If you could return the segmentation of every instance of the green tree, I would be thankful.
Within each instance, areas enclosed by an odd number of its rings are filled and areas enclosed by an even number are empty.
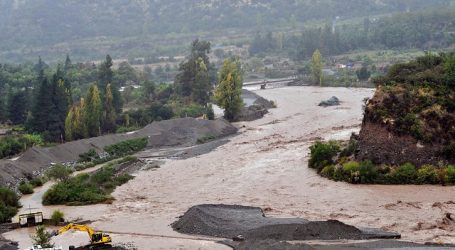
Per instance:
[[[179,94],[185,97],[198,97],[206,94],[202,94],[201,91],[205,91],[206,92],[210,91],[210,83],[208,88],[205,83],[205,73],[202,67],[201,60],[205,66],[205,71],[210,71],[210,64],[208,56],[208,53],[210,53],[211,47],[210,42],[204,41],[199,41],[197,38],[192,44],[191,49],[191,53],[186,62],[182,63],[179,68],[180,72],[176,77],[175,86]],[[198,85],[197,90],[198,94],[196,96],[192,95],[196,85]]]
[[[110,133],[115,132],[116,126],[116,115],[115,108],[113,105],[113,96],[111,88],[111,84],[108,84],[106,88],[106,95],[104,101],[103,125],[103,130],[106,132]]]
[[[313,54],[312,56],[311,65],[312,74],[314,79],[314,83],[319,85],[322,86],[322,76],[323,78],[322,69],[323,67],[322,62],[322,58],[321,54],[319,50],[316,50]]]
[[[201,105],[205,106],[209,100],[209,92],[211,88],[208,71],[207,67],[204,62],[202,58],[198,58],[196,64],[196,73],[194,86],[192,92],[192,100],[200,104]]]
[[[87,138],[88,134],[86,122],[85,107],[85,101],[82,97],[78,105],[74,105],[70,110],[66,119],[65,124],[65,136],[71,136],[66,139],[68,140],[74,140],[78,139]]]
[[[243,76],[242,72],[240,68],[240,63],[235,60],[228,59],[224,61],[223,66],[220,71],[220,84],[216,87],[214,97],[217,103],[220,107],[224,108],[224,115],[226,119],[233,121],[241,109],[243,105],[243,101],[241,97],[241,93],[243,84]]]
[[[101,92],[100,95],[103,102],[104,102],[106,88],[108,84],[111,84],[111,88],[113,97],[113,103],[116,113],[121,113],[122,109],[123,103],[121,95],[119,91],[119,86],[115,83],[113,79],[114,77],[114,73],[112,69],[113,63],[113,61],[110,55],[106,55],[106,59],[100,66],[98,72],[98,88]]]
[[[65,137],[66,141],[71,141],[73,140],[74,130],[74,112],[76,107],[74,106],[70,108],[70,109],[65,120]]]
[[[92,137],[99,136],[101,133],[102,111],[102,105],[99,91],[97,85],[92,85],[89,89],[88,93],[87,93],[84,113],[85,117],[85,123],[87,127],[88,135]]]
[[[47,231],[46,230],[45,226],[41,225],[40,225],[36,227],[35,235],[31,236],[32,240],[34,245],[39,245],[44,248],[53,248],[55,244],[51,243],[51,234]]]
[[[59,164],[52,166],[51,168],[47,170],[46,174],[49,178],[62,182],[66,181],[69,179],[72,172],[71,171],[69,168],[63,165]]]
[[[371,74],[371,72],[369,72],[367,67],[365,66],[362,67],[362,68],[356,71],[357,76],[359,80],[368,80],[370,78]]]
[[[1,96],[0,98],[0,123],[6,120],[6,113],[4,100]]]
[[[448,85],[453,86],[455,86],[455,55],[447,55],[445,59],[444,68],[446,75]]]
[[[49,90],[51,87],[46,76],[41,81],[40,86],[36,95],[35,105],[32,110],[33,119],[31,122],[31,127],[33,131],[40,133],[45,132],[47,128],[48,122],[48,117],[52,110],[52,95],[49,94]]]
[[[16,91],[18,92],[12,94],[11,98],[9,101],[8,108],[9,118],[13,124],[23,124],[25,121],[27,117],[27,97],[25,91]]]

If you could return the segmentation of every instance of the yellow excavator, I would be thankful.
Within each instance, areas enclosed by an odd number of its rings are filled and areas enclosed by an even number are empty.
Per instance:
[[[60,235],[70,230],[83,231],[87,232],[90,238],[90,246],[102,246],[112,242],[112,240],[110,236],[109,235],[102,232],[97,232],[89,226],[70,223],[71,224],[65,225],[67,226],[62,227],[53,233],[53,236]]]

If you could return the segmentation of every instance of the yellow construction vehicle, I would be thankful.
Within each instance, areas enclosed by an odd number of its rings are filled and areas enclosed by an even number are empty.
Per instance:
[[[97,232],[93,229],[90,227],[85,225],[81,225],[70,223],[54,232],[54,236],[63,234],[64,233],[70,230],[83,231],[87,232],[90,238],[91,246],[108,244],[112,242],[112,240],[110,236],[109,235],[102,232]]]

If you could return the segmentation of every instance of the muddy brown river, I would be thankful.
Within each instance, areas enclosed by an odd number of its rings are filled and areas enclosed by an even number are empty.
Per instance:
[[[93,221],[92,226],[98,230],[110,232],[115,243],[132,243],[139,249],[230,249],[223,245],[217,244],[215,239],[185,235],[174,232],[169,225],[193,205],[204,204],[236,204],[266,208],[268,217],[300,217],[312,220],[336,219],[355,226],[380,228],[401,233],[404,240],[419,242],[434,242],[455,243],[455,226],[442,223],[446,213],[455,213],[455,187],[431,186],[398,186],[354,185],[326,180],[307,167],[309,147],[313,141],[319,138],[328,139],[348,139],[351,132],[359,131],[361,122],[363,99],[372,96],[374,90],[364,89],[303,87],[287,87],[256,91],[260,95],[277,103],[278,107],[260,120],[235,124],[241,129],[239,134],[230,138],[230,142],[207,154],[183,160],[168,160],[159,170],[138,172],[135,179],[116,189],[113,195],[116,199],[113,204],[78,207],[47,207],[43,209],[47,215],[57,208],[63,211],[68,219],[80,218]],[[88,237],[83,233],[69,233],[55,238],[56,245],[66,246],[88,243]],[[3,234],[7,239],[19,241],[20,249],[30,246],[30,229],[22,229]],[[336,95],[342,102],[341,106],[325,108],[316,106],[319,102]]]

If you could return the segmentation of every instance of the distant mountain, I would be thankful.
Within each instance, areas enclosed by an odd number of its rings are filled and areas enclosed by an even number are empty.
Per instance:
[[[278,27],[288,25],[292,23],[318,19],[330,20],[337,16],[344,17],[356,17],[401,11],[414,10],[435,6],[442,6],[450,4],[451,0],[297,0],[95,0],[0,0],[0,52],[29,49],[41,46],[47,46],[69,41],[102,37],[121,38],[155,34],[184,33],[219,30],[228,28],[247,29],[258,27]]]

